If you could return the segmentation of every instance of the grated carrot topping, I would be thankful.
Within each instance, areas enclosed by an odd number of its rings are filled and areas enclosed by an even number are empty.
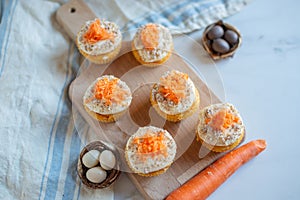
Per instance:
[[[94,95],[95,96],[90,99],[87,99],[86,103],[94,99],[103,100],[105,100],[105,105],[108,106],[112,105],[112,103],[120,103],[125,99],[125,95],[127,95],[127,92],[119,88],[117,84],[119,80],[117,78],[110,80],[109,79],[105,77],[105,78],[99,80],[95,85],[92,91],[93,91]]]
[[[163,141],[164,141],[165,137],[163,132],[162,131],[155,135],[151,134],[151,132],[147,132],[143,137],[138,137],[134,138],[133,143],[137,145],[137,149],[138,155],[142,161],[145,161],[148,155],[150,154],[152,157],[152,158],[156,156],[157,155],[163,155],[165,158],[168,155],[166,146]]]
[[[212,119],[206,119],[205,122],[207,125],[211,120],[211,122],[210,126],[215,129],[217,130],[221,130],[229,128],[232,124],[237,123],[238,123],[240,119],[232,114],[228,112],[224,109],[220,111],[215,115],[214,115]]]
[[[239,118],[227,112],[225,117],[225,121],[223,125],[224,128],[229,128],[232,124],[237,123],[239,122]]]
[[[108,33],[106,29],[101,27],[101,23],[99,19],[96,20],[96,21],[92,23],[87,31],[83,36],[86,41],[90,44],[94,44],[101,40],[111,39],[111,41],[114,37],[112,33]]]
[[[141,32],[141,36],[140,34],[141,40],[146,50],[147,49],[152,50],[156,48],[158,46],[159,40],[159,31],[156,25],[154,24],[147,24],[143,30]]]
[[[205,118],[205,124],[208,124],[211,120],[211,118]]]
[[[171,72],[168,76],[164,77],[163,76],[160,80],[159,94],[160,92],[163,96],[165,98],[169,100],[174,102],[174,104],[178,104],[183,97],[184,99],[185,95],[186,82],[188,79],[188,75],[183,73],[177,74],[179,73]]]

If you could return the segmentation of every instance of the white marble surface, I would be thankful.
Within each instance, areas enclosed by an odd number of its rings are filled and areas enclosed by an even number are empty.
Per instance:
[[[299,163],[300,151],[298,147],[300,139],[298,124],[300,107],[300,61],[300,27],[295,23],[300,17],[300,1],[294,0],[278,1],[262,0],[255,1],[238,14],[226,20],[240,29],[243,36],[243,44],[233,59],[218,63],[218,68],[223,79],[226,96],[226,100],[235,104],[243,115],[247,128],[247,140],[262,138],[266,139],[268,143],[267,150],[255,159],[244,166],[236,173],[212,195],[210,199],[239,199],[243,196],[243,199],[299,199],[300,178]]]
[[[247,129],[247,140],[262,138],[266,139],[268,143],[267,150],[255,159],[244,166],[238,171],[212,195],[210,199],[219,199],[224,198],[239,199],[243,196],[243,199],[299,199],[300,178],[299,163],[300,151],[297,147],[300,140],[298,124],[300,107],[300,92],[299,88],[300,82],[300,27],[295,23],[300,17],[300,1],[294,0],[282,1],[262,0],[255,1],[238,14],[226,20],[240,29],[243,36],[243,44],[233,59],[218,63],[217,66],[222,77],[227,101],[234,103],[239,109],[243,116]]]
[[[240,29],[243,37],[243,43],[234,58],[217,62],[217,68],[222,78],[225,91],[225,100],[236,105],[242,114],[247,128],[247,141],[259,138],[266,139],[268,144],[267,150],[253,160],[242,167],[217,190],[208,199],[245,199],[299,199],[300,191],[300,173],[299,166],[300,151],[298,147],[300,139],[299,123],[300,99],[300,27],[297,22],[300,18],[300,0],[281,0],[277,1],[267,0],[256,0],[239,13],[224,20]],[[141,199],[134,187],[124,174],[115,186],[115,199]],[[200,42],[202,31],[197,31],[190,36]]]

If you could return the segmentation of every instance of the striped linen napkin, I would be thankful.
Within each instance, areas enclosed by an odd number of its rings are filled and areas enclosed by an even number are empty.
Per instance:
[[[55,19],[55,11],[65,2],[57,0],[48,1],[44,0],[4,0],[0,2],[2,8],[0,30],[0,131],[1,136],[0,159],[0,199],[114,199],[113,188],[91,191],[82,186],[76,174],[76,163],[81,149],[89,139],[86,135],[90,135],[88,125],[76,115],[75,124],[71,101],[67,97],[68,86],[76,76],[80,65],[81,57],[75,45],[66,35]],[[168,27],[175,33],[186,33],[200,29],[213,22],[236,13],[250,1],[248,0],[185,0],[181,1],[169,0],[160,1],[144,0],[139,1],[131,0],[124,1],[118,0],[87,0],[86,2],[98,16],[106,18],[119,24],[123,31],[134,29],[143,24],[150,22],[160,23]],[[128,199],[140,198],[138,194],[133,187]],[[76,128],[81,127],[80,132]]]
[[[126,23],[123,29],[124,31],[133,30],[144,24],[151,22],[155,23],[159,23],[169,28],[172,33],[187,33],[203,28],[212,23],[229,16],[234,14],[250,2],[250,0],[188,0],[180,1],[168,0],[164,1],[165,5],[157,10],[150,9],[146,12],[147,14],[140,17],[135,18]]]

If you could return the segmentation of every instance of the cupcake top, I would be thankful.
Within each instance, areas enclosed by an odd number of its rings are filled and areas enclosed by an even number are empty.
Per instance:
[[[156,100],[160,110],[167,114],[171,115],[175,115],[186,111],[192,106],[195,100],[196,96],[196,90],[194,84],[187,74],[180,72],[176,70],[171,70],[173,71],[168,71],[162,75],[158,84],[155,84],[152,90],[152,99]]]
[[[152,126],[148,126],[146,127],[140,127],[135,134],[134,134],[127,140],[125,155],[128,163],[134,172],[146,174],[160,170],[171,165],[175,157],[176,153],[176,144],[172,136],[166,130]]]
[[[158,61],[164,58],[172,49],[173,43],[171,34],[169,30],[165,27],[159,24],[157,24],[149,23],[139,28],[133,39],[134,50],[135,49],[136,49],[143,60],[143,61],[148,62],[153,62]]]
[[[227,146],[232,144],[239,139],[242,134],[243,134],[245,130],[243,122],[241,117],[239,113],[235,107],[232,104],[226,103],[217,104],[211,105],[201,110],[199,118],[199,123],[197,129],[198,135],[202,140],[211,145],[216,146]]]
[[[90,55],[95,55],[104,54],[113,51],[120,43],[122,39],[122,35],[120,31],[118,26],[115,23],[104,20],[101,20],[97,18],[96,19],[88,21],[83,25],[77,36],[77,44],[80,49],[84,52]]]
[[[83,102],[85,106],[86,106],[92,111],[97,113],[106,115],[111,114],[115,114],[123,111],[128,108],[131,102],[132,98],[130,89],[126,83],[115,77],[111,75],[105,75],[96,79],[88,88],[83,98]]]

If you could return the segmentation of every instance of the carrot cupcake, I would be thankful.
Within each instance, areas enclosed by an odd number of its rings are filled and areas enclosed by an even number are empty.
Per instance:
[[[163,173],[170,167],[174,160],[176,154],[176,150],[177,146],[172,136],[166,130],[152,126],[145,127],[140,127],[135,134],[134,134],[128,139],[125,150],[125,157],[128,165],[133,172],[138,174],[142,176],[154,176],[159,175]]]
[[[121,47],[122,35],[118,27],[115,23],[103,20],[96,18],[96,19],[88,21],[84,24],[80,30],[77,35],[76,43],[80,52],[84,56],[92,62],[99,64],[105,64],[110,62],[116,57],[119,52]]]
[[[173,49],[173,42],[171,34],[167,28],[159,24],[149,23],[139,28],[134,37],[132,43],[133,54],[139,63],[143,64],[143,65],[152,67],[157,66],[167,61],[170,56]]]
[[[215,104],[204,108],[200,113],[199,119],[199,123],[197,129],[197,138],[204,146],[213,151],[218,152],[222,152],[230,150],[234,148],[239,145],[244,137],[245,132],[245,128],[241,117],[239,113],[235,107],[231,104],[227,103],[221,103],[219,104]]]
[[[194,85],[194,84],[187,74],[180,72],[176,70],[168,71],[160,78],[160,82],[154,85],[151,91],[150,98],[151,103],[155,110],[163,117],[169,121],[177,122],[190,116],[196,111],[199,106],[200,99],[198,91]]]
[[[93,117],[98,120],[102,122],[113,122],[124,113],[131,103],[132,97],[130,89],[126,83],[115,77],[111,75],[105,75],[96,79],[88,88],[83,97],[83,104],[86,111]]]

